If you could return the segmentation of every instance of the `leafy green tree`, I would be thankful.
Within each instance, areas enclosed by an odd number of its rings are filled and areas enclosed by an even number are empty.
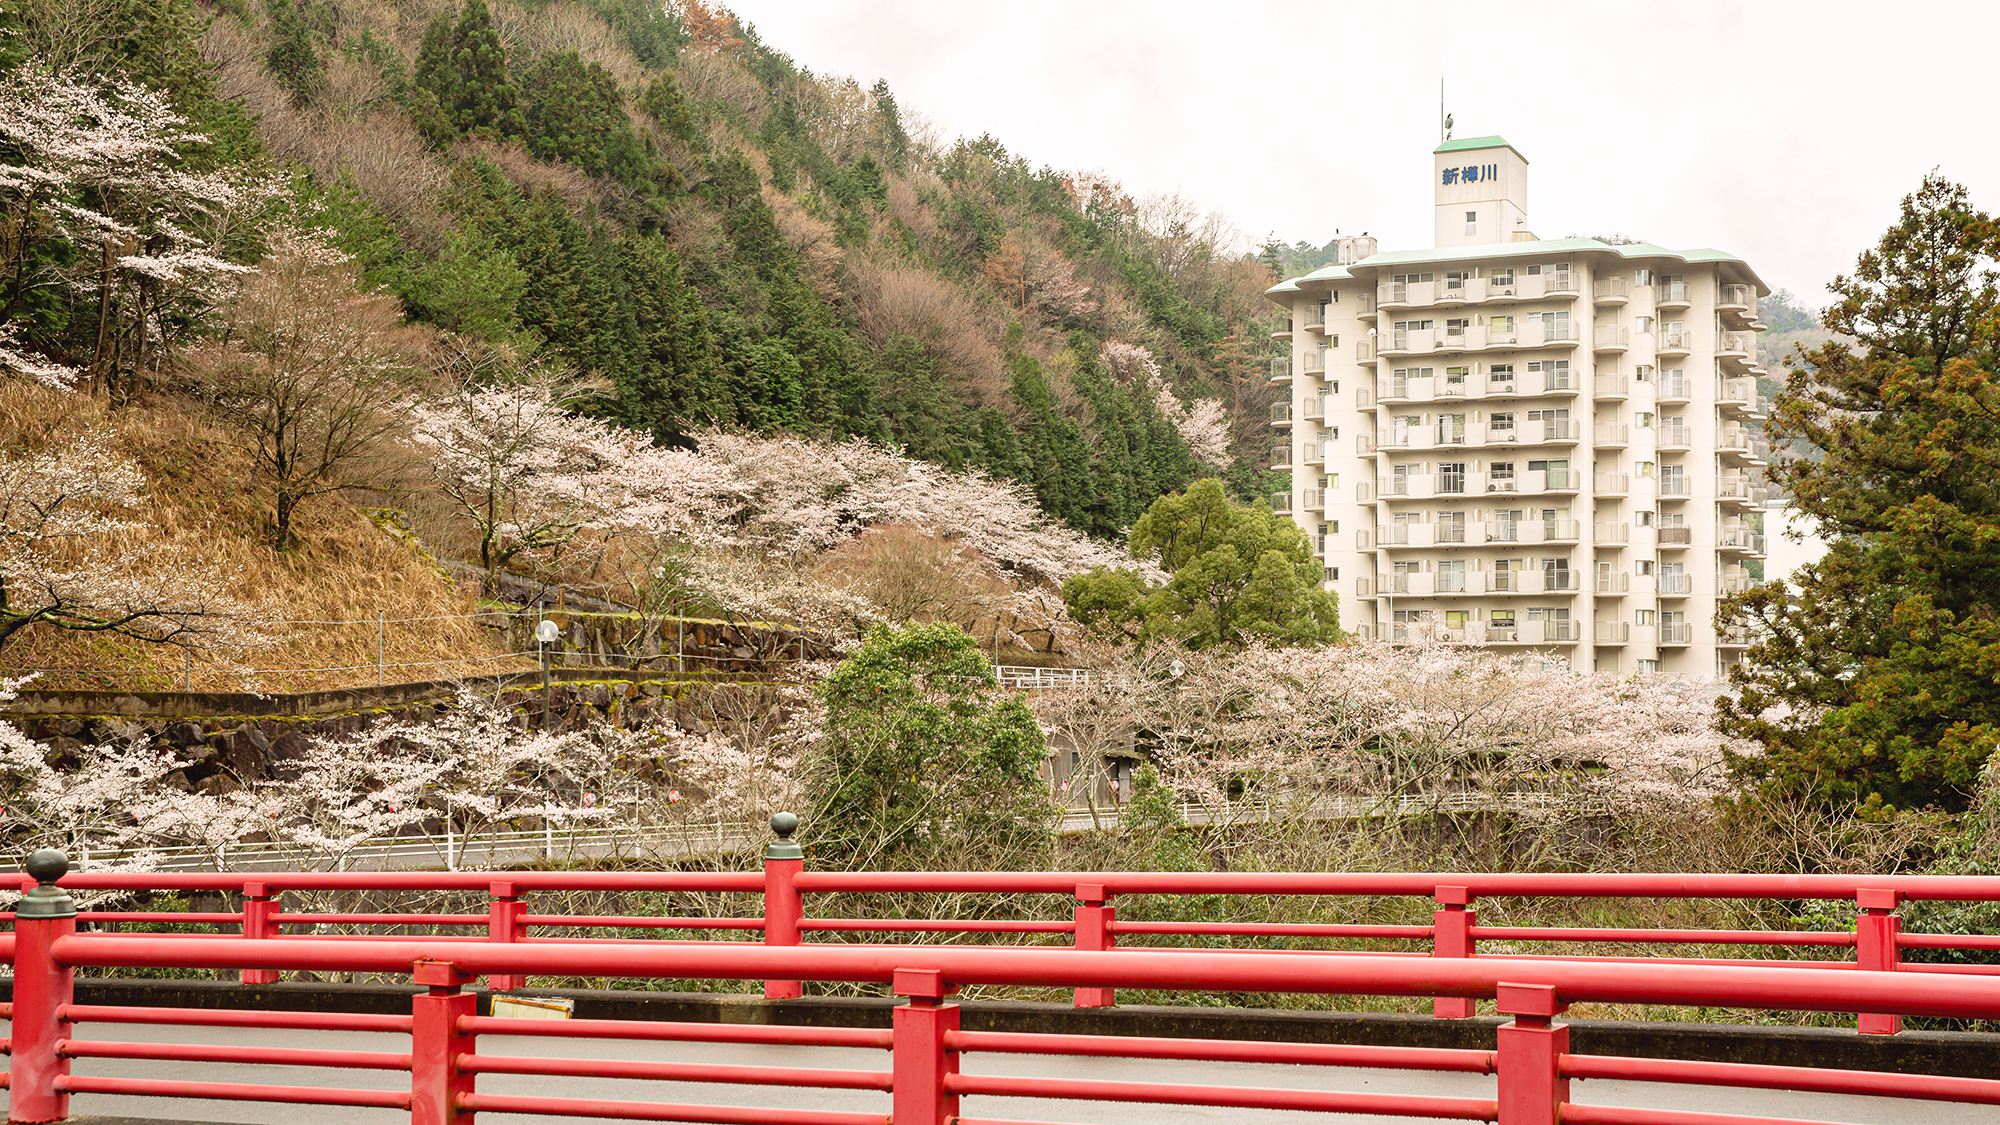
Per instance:
[[[504,341],[518,332],[517,312],[529,278],[506,249],[496,246],[478,230],[462,229],[454,233],[444,250],[414,272],[411,300],[424,319],[451,330],[491,341]]]
[[[267,11],[270,18],[271,45],[266,54],[266,67],[288,93],[295,105],[306,105],[317,95],[324,81],[326,63],[319,53],[315,36],[293,0],[268,0]]]
[[[1933,173],[1903,204],[1901,219],[1831,287],[1840,299],[1825,315],[1828,330],[1853,336],[1857,344],[1828,343],[1793,360],[1770,427],[1775,438],[1799,440],[1825,452],[1824,460],[1782,460],[1770,474],[1833,543],[1826,557],[1792,577],[1797,590],[1767,583],[1722,605],[1718,620],[1752,625],[1761,636],[1731,677],[1741,691],[1720,701],[1723,729],[1761,744],[1764,753],[1737,761],[1741,773],[1788,792],[1904,808],[1933,804],[1962,808],[2000,736],[2000,624],[1993,605],[2000,574],[2000,394],[1995,385],[1995,341],[2000,332],[2000,298],[1993,264],[2000,237],[1992,217],[1970,207],[1965,189]]]
[[[1337,602],[1319,584],[1322,571],[1301,528],[1260,506],[1232,504],[1218,479],[1199,480],[1182,494],[1160,497],[1132,528],[1127,548],[1135,558],[1154,559],[1170,576],[1166,582],[1150,585],[1136,570],[1103,568],[1065,580],[1062,594],[1072,617],[1097,634],[1143,642],[1154,637],[1174,637],[1197,647],[1240,644],[1259,638],[1294,644],[1324,643],[1337,637]]]
[[[725,398],[719,354],[709,318],[697,292],[688,284],[679,258],[656,236],[636,236],[621,243],[621,269],[630,291],[639,337],[636,362],[618,389],[617,418],[625,426],[652,433],[657,441],[670,442],[684,439],[694,430],[723,419],[731,408]]]
[[[526,71],[522,84],[530,93],[524,116],[525,134],[529,149],[540,158],[566,162],[594,175],[604,175],[636,188],[651,180],[651,170],[632,129],[616,81],[600,64],[584,62],[575,50],[545,54]]]
[[[415,77],[417,85],[427,92],[431,115],[419,112],[420,123],[442,132],[439,139],[465,135],[504,137],[518,136],[525,130],[514,86],[509,80],[507,58],[485,0],[469,0],[447,32],[448,9],[432,17],[419,52]]]
[[[824,798],[823,819],[811,838],[848,866],[867,868],[951,864],[972,870],[1007,862],[1040,862],[1052,843],[1056,809],[1042,772],[1049,752],[1038,724],[1019,694],[1004,692],[976,641],[953,624],[877,625],[823,685],[825,738],[810,765]]]

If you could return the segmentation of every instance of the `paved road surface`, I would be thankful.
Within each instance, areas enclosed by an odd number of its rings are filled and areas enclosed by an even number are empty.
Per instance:
[[[967,1057],[967,1073],[1437,1094],[1492,1097],[1492,1079],[1480,1076],[1314,1067],[1079,1059],[974,1054]],[[1764,1091],[1593,1081],[1574,1084],[1578,1101],[1879,1125],[1992,1125],[1994,1107]],[[481,1075],[483,1092],[887,1112],[887,1095],[869,1092]],[[480,1042],[481,1053],[565,1057],[617,1058],[887,1070],[887,1053],[854,1049],[657,1043],[486,1036]],[[1285,1125],[1406,1122],[1417,1119],[981,1097],[965,1099],[962,1109],[969,1116],[1065,1123],[1189,1125]],[[73,1101],[74,1114],[262,1125],[392,1125],[408,1118],[398,1111],[80,1094]],[[274,1084],[406,1089],[407,1076],[399,1072],[78,1060],[77,1074],[269,1082]],[[281,1045],[406,1051],[406,1036],[353,1033],[277,1033],[246,1029],[184,1029],[155,1026],[92,1024],[80,1038],[263,1045]],[[576,1121],[506,1115],[495,1121]]]

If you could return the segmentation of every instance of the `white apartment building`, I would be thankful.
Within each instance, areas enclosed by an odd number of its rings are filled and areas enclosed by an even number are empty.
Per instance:
[[[1726,253],[1574,238],[1541,240],[1527,230],[1526,160],[1499,136],[1449,141],[1434,150],[1435,248],[1379,253],[1369,237],[1342,240],[1339,264],[1275,285],[1267,295],[1289,312],[1275,335],[1291,341],[1290,362],[1272,375],[1291,386],[1290,402],[1274,403],[1272,467],[1292,472],[1293,489],[1271,500],[1313,537],[1346,629],[1392,640],[1427,619],[1470,641],[1522,648],[1579,671],[1715,673],[1740,659],[1747,639],[1715,629],[1716,599],[1751,582],[1745,565],[1766,553],[1759,520],[1767,455],[1756,388],[1758,299],[1770,291],[1744,262]]]

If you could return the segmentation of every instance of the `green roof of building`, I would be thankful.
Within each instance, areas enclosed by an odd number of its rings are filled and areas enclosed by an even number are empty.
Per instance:
[[[1344,279],[1357,275],[1352,271],[1429,263],[1442,263],[1485,259],[1592,252],[1611,253],[1625,259],[1665,258],[1688,263],[1721,262],[1737,264],[1767,296],[1769,288],[1742,259],[1721,250],[1708,248],[1678,251],[1647,243],[1610,244],[1593,238],[1566,238],[1560,239],[1382,252],[1347,267],[1330,266],[1300,277],[1289,279],[1266,291],[1267,296],[1298,291],[1300,282]]]
[[[1503,147],[1513,149],[1512,145],[1498,135],[1484,137],[1447,140],[1434,149],[1434,153],[1443,153]],[[1518,156],[1520,151],[1515,150]]]

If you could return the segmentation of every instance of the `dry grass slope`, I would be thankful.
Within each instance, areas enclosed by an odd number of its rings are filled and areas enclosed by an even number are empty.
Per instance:
[[[475,599],[446,580],[415,545],[383,529],[368,513],[335,495],[311,501],[297,515],[298,550],[279,555],[263,539],[270,516],[268,491],[257,482],[250,459],[220,430],[174,399],[159,396],[114,414],[87,393],[63,394],[13,381],[0,382],[0,448],[9,456],[57,442],[93,424],[115,426],[121,449],[141,467],[150,483],[128,549],[193,551],[236,572],[238,595],[265,603],[274,616],[290,622],[351,622],[343,625],[279,625],[279,644],[239,655],[237,667],[196,656],[192,677],[195,690],[301,691],[375,683],[378,612],[389,619],[381,644],[387,682],[437,679],[532,666],[532,661],[505,660],[499,634],[474,622]],[[15,637],[0,659],[10,674],[43,669],[39,687],[179,690],[186,675],[183,652],[105,635],[77,634],[36,626]],[[241,668],[259,670],[247,682]]]

